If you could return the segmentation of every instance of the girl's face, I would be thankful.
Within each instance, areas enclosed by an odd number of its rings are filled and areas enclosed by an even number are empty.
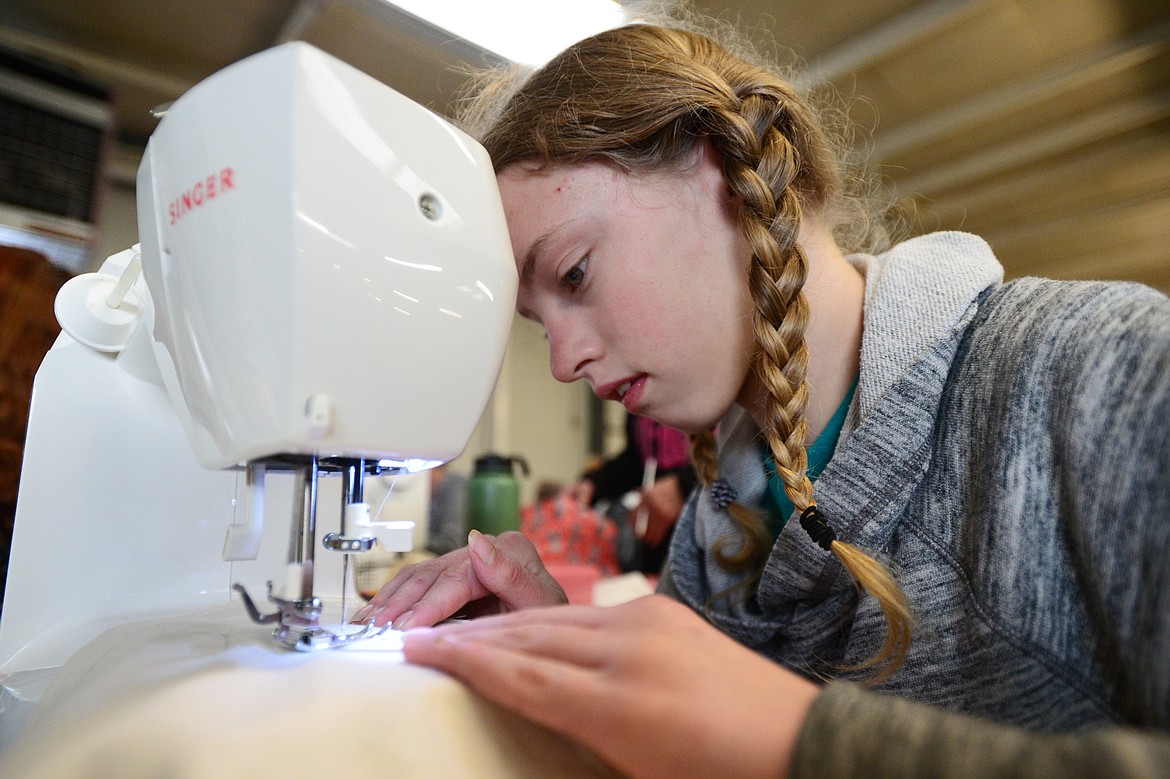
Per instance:
[[[498,180],[520,279],[518,311],[544,326],[550,346],[552,374],[563,383],[585,379],[600,398],[620,401],[631,412],[692,433],[710,429],[737,399],[746,405],[755,393],[748,381],[750,356],[755,347],[751,324],[752,303],[746,282],[751,252],[738,227],[734,203],[722,177],[715,154],[708,150],[696,167],[682,173],[631,176],[601,162],[552,167],[537,173],[515,165],[499,173]]]

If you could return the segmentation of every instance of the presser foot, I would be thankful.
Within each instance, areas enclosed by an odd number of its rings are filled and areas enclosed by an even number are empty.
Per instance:
[[[339,648],[380,636],[388,630],[390,626],[375,627],[372,620],[361,629],[353,633],[337,633],[320,625],[319,620],[322,608],[320,599],[315,597],[298,601],[290,601],[272,595],[272,581],[269,581],[267,594],[269,601],[279,607],[279,611],[265,614],[260,612],[242,585],[234,584],[233,589],[240,594],[246,610],[253,621],[259,624],[277,623],[272,635],[277,642],[298,651],[314,651]]]

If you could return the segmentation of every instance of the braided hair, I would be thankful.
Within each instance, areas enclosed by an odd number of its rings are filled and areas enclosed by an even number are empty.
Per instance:
[[[869,241],[844,244],[849,250],[872,249],[882,241],[877,220],[840,218],[847,180],[840,156],[813,107],[776,71],[684,25],[635,24],[601,33],[574,45],[531,75],[494,75],[471,82],[461,124],[482,141],[498,171],[516,164],[537,168],[601,160],[629,173],[685,169],[695,161],[702,143],[711,142],[720,154],[724,179],[741,204],[739,222],[752,253],[748,282],[754,305],[752,324],[756,346],[750,368],[767,391],[764,433],[785,491],[798,513],[816,508],[807,470],[807,350],[804,335],[810,318],[803,290],[809,263],[797,239],[805,213],[855,227],[860,223]],[[853,546],[830,538],[823,543],[883,608],[889,628],[886,646],[861,667],[879,667],[878,680],[895,671],[907,652],[912,621],[905,597],[889,572],[870,556]],[[721,539],[713,552],[725,570],[748,573],[748,583],[760,577],[773,541],[764,521],[755,510],[733,501],[726,507],[738,530],[736,537]],[[700,482],[709,488],[719,477],[714,433],[692,436],[692,456]]]

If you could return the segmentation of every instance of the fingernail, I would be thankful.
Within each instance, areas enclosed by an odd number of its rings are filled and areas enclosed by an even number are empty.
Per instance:
[[[470,551],[483,562],[488,563],[492,562],[495,552],[494,545],[480,532],[474,529],[470,531],[468,538],[468,543]]]
[[[394,629],[405,630],[408,626],[414,616],[414,612],[412,611],[407,611],[402,614],[395,620],[391,620],[391,625]]]
[[[376,617],[377,612],[373,611],[367,607],[366,607],[352,615],[350,619],[350,624],[363,624],[369,622],[371,618]]]

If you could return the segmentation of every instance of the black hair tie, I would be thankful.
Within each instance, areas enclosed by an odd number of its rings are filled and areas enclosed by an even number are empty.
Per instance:
[[[828,523],[828,518],[820,512],[816,505],[811,505],[802,512],[799,519],[802,526],[813,541],[824,550],[830,551],[832,542],[837,539],[835,533]]]
[[[715,480],[710,487],[710,499],[713,506],[716,510],[725,510],[737,497],[737,492],[733,486],[726,480],[721,478]]]

